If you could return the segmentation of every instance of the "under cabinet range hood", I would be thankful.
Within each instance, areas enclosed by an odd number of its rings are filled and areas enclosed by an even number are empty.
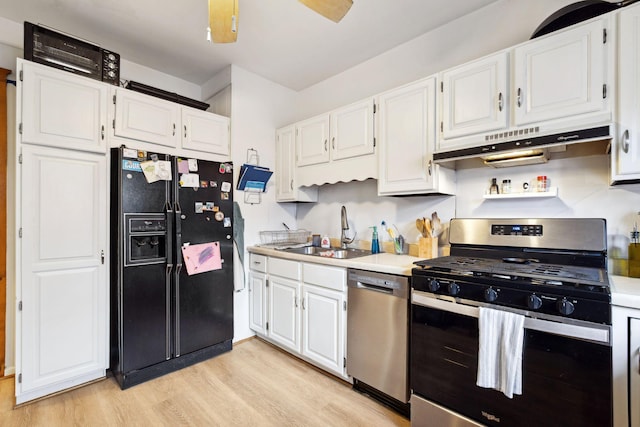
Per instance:
[[[611,125],[602,126],[574,131],[541,136],[527,137],[523,134],[511,132],[503,137],[512,139],[503,141],[449,151],[434,153],[433,158],[435,163],[443,163],[472,158],[481,158],[487,166],[498,167],[519,166],[528,164],[545,163],[548,159],[547,154],[548,148],[580,143],[607,140],[612,138]]]

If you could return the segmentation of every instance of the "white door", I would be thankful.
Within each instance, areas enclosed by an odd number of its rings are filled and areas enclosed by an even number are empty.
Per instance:
[[[344,327],[344,293],[312,285],[304,284],[302,290],[302,318],[303,331],[302,354],[328,369],[340,375],[344,373],[344,339],[343,335]]]
[[[502,52],[446,71],[442,75],[441,87],[442,105],[442,136],[445,140],[475,134],[479,134],[506,128],[508,124],[507,104],[508,86],[507,72],[508,68],[508,52]],[[440,149],[447,149],[450,144],[445,141],[440,141]]]
[[[330,157],[329,150],[329,114],[323,114],[300,122],[296,123],[296,134],[297,166],[303,166],[329,162]]]
[[[605,60],[605,46],[603,39],[604,22],[600,20],[527,43],[515,48],[514,53],[515,80],[514,87],[516,93],[512,94],[515,113],[515,125],[521,125],[603,110],[605,106],[603,95]]]
[[[154,97],[124,89],[118,88],[116,92],[115,112],[115,122],[114,131],[116,136],[148,142],[176,148],[181,137],[180,124],[180,105]]]
[[[262,335],[266,335],[266,327],[267,298],[266,289],[267,284],[266,279],[266,274],[254,271],[250,271],[249,276],[250,315],[250,328],[257,333]]]
[[[619,120],[618,133],[613,139],[611,152],[612,170],[612,181],[640,180],[640,103],[638,95],[640,91],[640,6],[634,6],[623,9],[619,15],[619,53],[618,76],[618,116]]]
[[[269,305],[268,314],[269,318],[268,327],[268,336],[272,341],[297,353],[300,353],[300,313],[299,308],[300,284],[295,281],[275,276],[270,276],[269,281]]]
[[[275,168],[276,190],[276,201],[291,201],[295,200],[295,193],[294,188],[296,188],[294,176],[295,154],[295,126],[292,125],[281,129],[278,129],[276,133],[276,164]]]
[[[15,386],[18,403],[104,376],[108,363],[106,359],[108,338],[107,311],[108,304],[107,271],[107,187],[106,156],[54,148],[23,145],[20,221],[22,236],[19,242],[21,285],[19,292],[22,309],[18,311],[17,328],[17,373],[21,379]]]
[[[379,112],[378,130],[377,134],[380,142],[378,191],[379,195],[392,194],[411,194],[434,189],[434,175],[433,154],[435,143],[435,78],[428,78],[381,95],[378,102]]]
[[[331,154],[331,159],[336,160],[366,155],[374,153],[374,102],[372,98],[350,105],[331,112],[330,116]]]
[[[107,84],[37,64],[21,61],[23,74],[22,89],[22,143],[29,143],[95,152],[106,152],[107,92]]]
[[[192,150],[229,156],[230,153],[229,118],[204,111],[182,106],[182,148]]]

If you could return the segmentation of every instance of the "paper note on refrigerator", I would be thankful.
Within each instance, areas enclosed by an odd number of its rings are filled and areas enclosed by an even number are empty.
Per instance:
[[[188,275],[192,275],[214,270],[218,270],[222,268],[222,264],[220,252],[220,242],[211,242],[202,244],[182,246],[182,252],[186,268]]]
[[[179,183],[181,187],[188,187],[199,188],[200,184],[200,180],[198,174],[187,173],[189,174],[181,174]]]
[[[148,183],[152,183],[161,180],[165,180],[170,181],[172,176],[171,169],[171,163],[168,161],[159,161],[149,161],[141,162],[140,166],[143,172]]]

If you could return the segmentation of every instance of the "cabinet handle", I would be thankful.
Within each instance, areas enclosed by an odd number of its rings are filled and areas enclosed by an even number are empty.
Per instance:
[[[520,107],[521,107],[522,103],[522,93],[521,88],[518,88],[517,91],[517,106]]]
[[[629,150],[629,143],[630,133],[628,129],[626,130],[625,130],[622,136],[622,148],[623,152],[628,154]]]
[[[101,264],[104,264],[105,262],[105,254],[104,250],[101,250]]]
[[[187,128],[185,124],[184,127],[184,137],[187,138]]]
[[[498,96],[498,108],[500,112],[503,110],[503,95],[501,91]]]
[[[328,151],[327,142],[326,138],[324,142],[324,147],[325,151]]]
[[[101,127],[101,139],[104,140],[105,136],[105,128],[103,124]]]
[[[332,140],[332,149],[336,150],[335,149],[335,137],[333,137]]]
[[[305,300],[303,297],[301,300],[302,305],[302,309],[305,310],[306,310],[305,304]]]
[[[293,178],[290,182],[290,189],[293,190]]]
[[[172,135],[175,136],[176,132],[176,125],[177,124],[173,123],[173,131]]]
[[[298,301],[297,297],[295,298],[294,299],[294,304],[295,308],[298,308]]]
[[[432,160],[429,160],[428,165],[428,173],[430,177],[432,174]]]

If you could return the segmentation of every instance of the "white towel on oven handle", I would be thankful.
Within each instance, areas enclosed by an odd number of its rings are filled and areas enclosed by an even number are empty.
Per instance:
[[[478,320],[479,324],[479,345],[478,358],[477,385],[484,388],[491,388],[503,392],[508,398],[512,398],[514,394],[522,395],[522,360],[524,333],[524,316],[506,311],[480,307]]]

